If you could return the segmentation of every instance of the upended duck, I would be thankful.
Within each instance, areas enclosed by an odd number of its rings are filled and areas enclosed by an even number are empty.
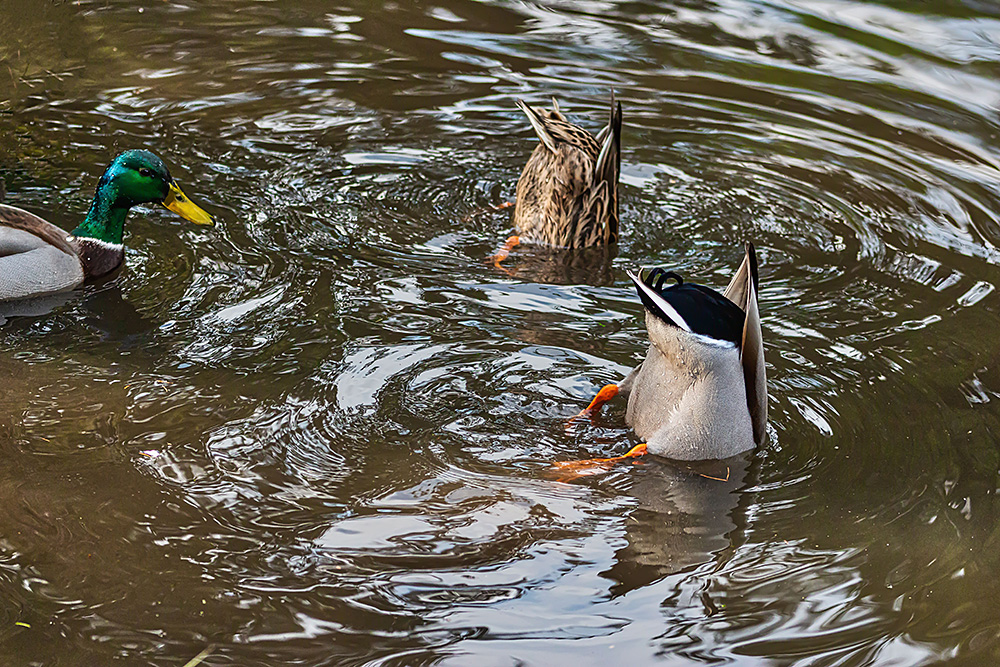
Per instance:
[[[552,110],[531,107],[521,100],[516,103],[526,115],[540,142],[531,155],[518,180],[514,215],[515,235],[510,237],[494,259],[497,266],[517,244],[524,242],[569,249],[612,244],[618,240],[619,230],[618,201],[622,117],[621,104],[616,102],[612,93],[609,123],[595,137],[579,126],[568,121],[554,98]]]
[[[0,302],[47,295],[72,289],[87,281],[109,275],[124,262],[123,234],[125,221],[130,207],[142,203],[157,202],[195,224],[213,225],[213,217],[188,199],[181,190],[160,158],[147,150],[129,150],[118,155],[109,165],[100,179],[89,211],[82,223],[69,233],[31,213],[16,207],[0,204]]]
[[[767,396],[763,346],[757,298],[758,272],[754,246],[747,242],[743,261],[724,293],[699,285],[685,282],[678,274],[658,268],[629,274],[645,307],[645,320],[650,343],[645,359],[618,385],[606,385],[580,416],[594,416],[606,402],[620,395],[627,396],[626,422],[644,442],[621,457],[555,464],[562,469],[582,469],[598,463],[604,464],[648,453],[677,460],[725,459],[758,445],[766,438]]]

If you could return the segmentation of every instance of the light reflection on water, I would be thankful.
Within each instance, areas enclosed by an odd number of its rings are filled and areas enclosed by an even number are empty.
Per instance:
[[[143,146],[162,154],[190,195],[222,218],[215,230],[196,228],[149,208],[129,220],[127,271],[38,317],[12,317],[0,330],[0,606],[0,656],[5,664],[183,664],[208,645],[217,664],[563,664],[568,663],[917,664],[952,658],[974,665],[998,661],[1000,627],[995,618],[998,358],[996,292],[1000,217],[998,134],[1000,13],[985,3],[939,0],[908,9],[895,3],[734,0],[665,3],[460,3],[332,7],[326,3],[30,3],[0,0],[0,170],[11,202],[70,228],[85,209],[100,169],[118,149]],[[701,468],[650,461],[566,485],[550,477],[549,461],[623,451],[635,443],[616,404],[596,424],[563,429],[601,384],[617,380],[643,355],[645,339],[625,268],[665,263],[700,282],[724,286],[747,237],[759,246],[772,440],[754,454]],[[535,140],[513,101],[546,102],[551,94],[588,129],[603,124],[611,87],[624,106],[622,242],[613,252],[558,254],[519,248],[501,274],[485,260],[509,231],[509,216],[473,213],[508,198]]]

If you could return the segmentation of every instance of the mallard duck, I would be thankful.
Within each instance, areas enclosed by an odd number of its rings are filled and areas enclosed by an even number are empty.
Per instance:
[[[760,444],[766,438],[767,396],[762,337],[757,299],[758,273],[754,246],[747,242],[743,261],[723,295],[710,288],[684,281],[678,274],[658,268],[629,274],[645,307],[645,321],[650,343],[645,359],[618,385],[606,385],[581,415],[594,415],[608,401],[620,394],[627,396],[626,422],[644,442],[622,457],[575,462],[570,466],[584,466],[597,462],[608,462],[649,453],[677,460],[725,459]]]
[[[69,233],[29,212],[16,207],[0,204],[0,301],[8,301],[70,290],[89,280],[106,276],[118,268],[124,260],[123,234],[125,221],[130,208],[139,203],[157,202],[195,224],[213,225],[213,217],[188,199],[171,176],[164,162],[154,154],[145,150],[129,150],[118,155],[109,165],[100,179],[89,211],[82,223]]]
[[[554,98],[552,110],[530,107],[521,99],[516,103],[526,115],[540,141],[527,162],[517,183],[514,219],[516,234],[508,239],[496,259],[497,264],[519,243],[528,242],[560,248],[578,248],[616,243],[619,234],[618,193],[622,112],[612,93],[610,120],[596,138],[582,128],[568,121]]]

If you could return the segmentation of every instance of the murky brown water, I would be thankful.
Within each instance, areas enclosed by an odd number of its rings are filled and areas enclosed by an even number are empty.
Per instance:
[[[223,218],[217,229],[196,228],[159,209],[132,216],[126,273],[107,285],[89,288],[43,317],[13,317],[0,331],[0,659],[3,665],[182,665],[207,647],[209,665],[544,665],[734,663],[742,665],[991,664],[1000,661],[1000,504],[1000,339],[1000,8],[984,0],[744,0],[643,2],[472,3],[183,2],[0,0],[0,169],[10,201],[71,228],[85,211],[100,170],[119,149],[145,146],[163,155],[190,195]],[[758,243],[771,401],[771,443],[732,465],[727,483],[655,460],[565,485],[547,476],[551,460],[622,452],[634,444],[618,404],[600,423],[565,435],[563,425],[603,383],[619,378],[645,351],[640,308],[623,271],[638,264],[665,263],[709,284],[724,285],[747,237]],[[612,85],[625,107],[621,244],[615,256],[558,257],[526,249],[512,255],[508,277],[484,261],[510,229],[506,214],[464,218],[471,210],[508,199],[535,140],[513,100],[559,98],[572,116],[594,130],[603,123]]]

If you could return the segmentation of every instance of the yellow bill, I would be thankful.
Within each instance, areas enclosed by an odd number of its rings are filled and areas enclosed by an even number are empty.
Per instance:
[[[162,202],[164,206],[187,220],[200,225],[214,225],[214,220],[213,216],[192,202],[181,190],[175,181],[171,180],[169,192],[167,196]]]

